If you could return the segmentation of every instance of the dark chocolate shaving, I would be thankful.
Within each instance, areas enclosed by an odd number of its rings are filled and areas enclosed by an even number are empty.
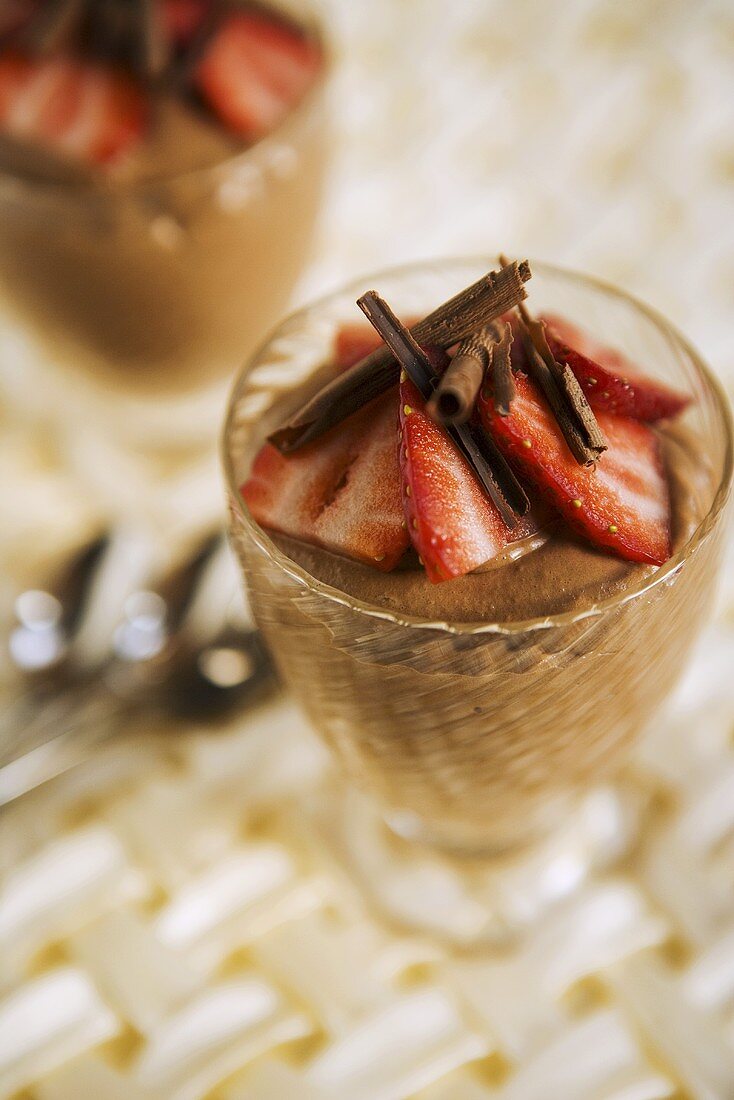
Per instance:
[[[473,426],[449,424],[445,426],[446,432],[471,466],[488,496],[496,506],[505,525],[511,530],[516,526],[521,516],[528,512],[530,505],[524,490],[490,438]],[[361,297],[357,303],[386,343],[402,368],[413,382],[426,402],[430,401],[439,380],[429,360],[409,330],[398,319],[385,301],[372,290]]]
[[[157,0],[50,0],[39,8],[11,43],[40,55],[57,53],[71,49],[78,49],[95,58],[128,65],[136,70],[151,83],[162,79],[171,66],[171,44],[165,29],[162,4]],[[219,3],[212,3],[211,16],[219,12]]]
[[[607,447],[595,417],[574,376],[572,385],[569,379],[570,369],[566,364],[564,368],[556,362],[548,345],[543,323],[533,320],[524,306],[520,305],[518,309],[521,330],[531,374],[542,388],[571,452],[579,463],[586,466],[593,465]]]
[[[211,0],[209,8],[202,22],[192,40],[187,46],[184,54],[170,66],[166,79],[168,84],[173,87],[184,84],[190,79],[196,67],[203,57],[226,11],[226,0]]]
[[[544,393],[556,421],[572,454],[581,465],[592,465],[596,457],[587,444],[584,434],[570,412],[564,392],[560,389],[554,376],[545,362],[537,351],[527,330],[521,327],[527,358],[528,371]]]
[[[437,421],[444,424],[461,424],[469,420],[474,410],[476,402],[488,365],[491,360],[494,336],[491,326],[486,326],[478,332],[463,340],[439,382],[437,387],[427,406],[429,414]]]
[[[321,390],[270,437],[270,441],[284,454],[291,453],[320,436],[396,383],[399,369],[390,349],[382,347],[336,378]],[[516,305],[526,297],[524,285],[532,276],[527,261],[505,265],[498,271],[489,273],[438,308],[410,329],[416,342],[448,347],[462,340]]]
[[[587,399],[579,382],[568,363],[561,364],[554,360],[560,370],[559,377],[567,397],[584,429],[590,448],[598,453],[597,457],[607,449],[607,444],[594,413]]]
[[[491,368],[493,385],[493,396],[494,406],[499,415],[506,416],[510,414],[512,402],[517,394],[512,370],[511,357],[511,350],[513,339],[512,327],[507,323],[502,321],[494,323],[495,342],[492,348]]]
[[[149,80],[158,80],[166,73],[171,61],[171,45],[163,24],[162,5],[156,0],[139,0],[140,8],[140,26],[141,68]]]
[[[90,7],[90,0],[54,0],[54,2],[41,5],[39,12],[27,27],[22,37],[22,45],[40,54],[49,54],[67,47],[78,37],[84,19]]]
[[[588,466],[595,464],[606,449],[607,445],[594,414],[580,386],[568,366],[557,363],[547,342],[544,323],[533,319],[521,301],[517,309],[530,372],[543,391],[572,454],[581,465]],[[500,255],[500,262],[504,264],[508,262],[505,256]]]

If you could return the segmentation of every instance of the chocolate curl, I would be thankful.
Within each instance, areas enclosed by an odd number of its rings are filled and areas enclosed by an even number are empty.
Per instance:
[[[76,46],[102,60],[122,61],[132,66],[151,82],[160,80],[170,65],[170,43],[166,35],[161,0],[46,0],[32,17],[20,34],[20,45],[37,54],[55,54]]]
[[[561,431],[572,453],[580,465],[589,466],[596,463],[607,446],[595,417],[575,377],[571,380],[568,375],[572,373],[567,365],[563,367],[555,361],[548,345],[543,324],[532,319],[523,308],[520,312],[521,329],[530,372],[543,391]]]
[[[139,0],[140,10],[142,69],[149,80],[159,80],[167,70],[170,63],[170,44],[163,25],[162,6],[157,0]]]
[[[399,368],[390,348],[379,348],[324,387],[271,436],[269,441],[285,454],[291,453],[320,436],[395,384],[398,380]],[[489,273],[445,303],[411,328],[410,332],[417,343],[449,347],[467,337],[489,322],[515,306],[527,296],[524,285],[531,277],[529,263],[525,262],[505,264],[500,270]]]
[[[439,381],[435,391],[427,405],[427,410],[433,418],[444,425],[465,423],[471,417],[488,366],[492,358],[494,335],[491,326],[485,326],[482,330],[462,341],[455,355]]]
[[[494,394],[494,406],[499,415],[506,416],[510,414],[512,402],[516,395],[516,391],[511,362],[511,350],[513,339],[512,327],[507,322],[498,322],[493,326],[495,333],[495,342],[492,348],[491,368]]]
[[[227,11],[227,0],[211,0],[209,8],[193,39],[188,45],[182,57],[169,68],[167,75],[167,84],[174,88],[186,84],[192,76],[197,66],[204,56]]]
[[[485,491],[496,507],[505,525],[510,529],[516,527],[520,517],[530,509],[529,501],[522,487],[489,437],[468,425],[446,425],[446,432],[467,460]],[[388,346],[400,365],[416,386],[425,401],[430,401],[439,380],[429,360],[409,330],[398,319],[385,301],[373,290],[363,295],[357,303]]]
[[[592,410],[576,378],[568,365],[557,363],[548,344],[543,323],[533,319],[523,303],[518,303],[517,309],[519,316],[521,333],[527,354],[529,372],[542,389],[569,448],[579,464],[586,466],[594,465],[607,448],[607,444]],[[500,256],[501,262],[506,262],[505,257]]]
[[[78,33],[90,5],[89,0],[57,0],[42,6],[38,15],[34,17],[24,37],[28,46],[35,52],[42,54],[50,54],[66,47]]]

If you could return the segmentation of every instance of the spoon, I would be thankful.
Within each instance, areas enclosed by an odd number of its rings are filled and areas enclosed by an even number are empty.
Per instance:
[[[271,661],[237,596],[236,572],[229,548],[220,533],[210,532],[187,557],[156,578],[151,548],[138,534],[121,531],[105,533],[76,555],[50,586],[21,593],[16,601],[17,622],[10,636],[9,651],[26,689],[0,726],[0,806],[84,760],[93,749],[141,717],[174,721],[219,722],[276,687]]]

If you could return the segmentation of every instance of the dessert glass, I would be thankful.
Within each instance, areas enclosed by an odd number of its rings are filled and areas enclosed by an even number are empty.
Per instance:
[[[531,846],[571,817],[587,796],[618,773],[649,719],[679,677],[692,644],[710,608],[720,556],[732,467],[732,426],[725,399],[714,377],[681,335],[653,311],[622,292],[600,282],[544,265],[533,264],[532,310],[562,313],[633,356],[643,370],[691,394],[695,400],[685,418],[700,440],[701,522],[692,537],[652,576],[587,610],[521,622],[451,623],[426,621],[366,604],[317,581],[281,552],[249,515],[238,489],[263,438],[322,383],[335,327],[355,316],[354,300],[373,284],[400,314],[421,316],[497,264],[489,258],[418,265],[364,279],[286,320],[250,362],[234,388],[223,440],[232,537],[256,617],[285,681],[353,784],[368,793],[394,831],[451,852],[496,857]]]
[[[59,179],[0,171],[0,301],[9,321],[16,322],[30,344],[18,383],[26,403],[34,401],[27,370],[40,372],[37,401],[49,408],[59,401],[72,412],[83,407],[86,421],[109,425],[127,441],[182,444],[210,441],[225,395],[225,382],[282,313],[308,256],[322,191],[328,147],[327,77],[329,52],[310,5],[277,0],[270,6],[287,11],[322,42],[325,67],[306,96],[267,137],[217,163],[174,175],[134,180],[91,180],[80,174]]]

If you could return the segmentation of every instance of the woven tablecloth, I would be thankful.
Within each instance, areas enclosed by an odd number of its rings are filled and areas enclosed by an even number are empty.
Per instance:
[[[0,903],[0,1096],[55,1100],[336,1100],[652,1100],[659,1097],[734,1099],[734,562],[731,553],[717,612],[680,687],[643,744],[625,781],[647,824],[632,858],[557,901],[516,949],[477,957],[450,952],[430,937],[400,934],[370,915],[345,870],[329,858],[306,810],[333,782],[323,751],[289,701],[278,696],[219,732],[187,727],[161,737],[146,728],[100,752],[91,762],[13,804],[0,821],[3,891]],[[314,262],[299,291],[302,299],[370,269],[413,258],[503,250],[573,266],[617,281],[669,314],[703,351],[731,391],[734,386],[734,10],[728,2],[547,3],[512,0],[330,0],[328,10],[340,58],[335,76],[336,156]],[[37,445],[25,429],[8,425],[0,455],[0,515],[4,556],[61,547],[101,517],[102,501],[63,473],[63,457]],[[217,510],[212,468],[180,471],[156,487],[155,509],[169,529],[185,529],[187,517]],[[437,864],[420,884],[429,896],[463,889],[447,865]],[[147,476],[122,457],[114,476]]]

